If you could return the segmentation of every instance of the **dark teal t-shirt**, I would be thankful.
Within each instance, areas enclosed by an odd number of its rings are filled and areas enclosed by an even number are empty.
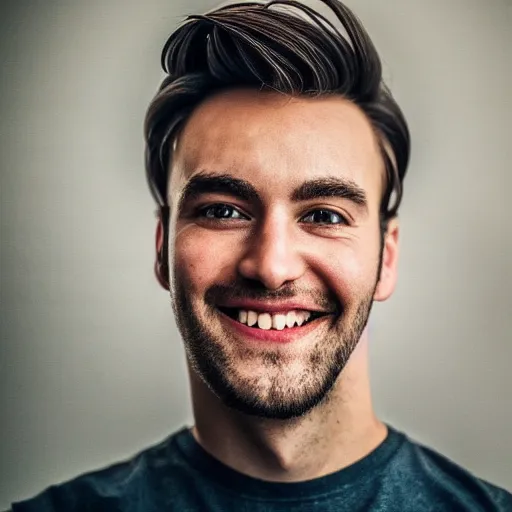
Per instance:
[[[226,466],[207,453],[195,440],[189,429],[185,428],[127,461],[79,477],[69,482],[51,487],[33,499],[11,505],[13,512],[194,512],[199,511],[226,512],[231,511],[250,512],[321,512],[398,512],[405,511],[424,512],[493,511],[512,512],[512,494],[479,479],[443,456],[414,442],[401,432],[390,427],[386,440],[367,456],[348,467],[324,477],[298,483],[279,483],[262,481],[242,474]]]

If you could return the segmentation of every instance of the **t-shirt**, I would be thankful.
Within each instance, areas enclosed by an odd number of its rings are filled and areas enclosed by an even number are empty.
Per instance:
[[[121,463],[79,477],[66,483],[51,487],[31,500],[13,504],[12,512],[171,512],[227,512],[232,511],[253,512],[321,512],[398,512],[405,511],[424,512],[493,511],[512,512],[512,494],[477,478],[450,460],[430,449],[418,444],[399,431],[388,426],[388,434],[385,440],[368,455],[349,466],[331,474],[307,481],[288,483],[269,482],[247,476],[225,465],[206,452],[194,438],[189,428],[183,428],[160,443]]]

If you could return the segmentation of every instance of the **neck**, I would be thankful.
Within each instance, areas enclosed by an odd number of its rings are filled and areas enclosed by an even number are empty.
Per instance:
[[[367,334],[366,329],[360,342],[326,400],[302,417],[289,420],[276,420],[257,418],[245,415],[228,408],[214,395],[194,372],[190,369],[193,408],[196,423],[193,429],[193,435],[206,451],[225,464],[244,474],[268,481],[289,482],[306,480],[320,477],[348,466],[367,455],[383,441],[387,434],[387,427],[377,419],[373,410],[369,383]]]

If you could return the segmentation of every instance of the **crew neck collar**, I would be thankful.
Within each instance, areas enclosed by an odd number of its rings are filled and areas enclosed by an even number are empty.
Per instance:
[[[404,434],[387,425],[388,432],[386,438],[373,450],[367,455],[345,468],[321,477],[304,481],[287,483],[266,481],[252,477],[235,470],[218,460],[205,450],[195,439],[190,428],[185,427],[173,436],[173,441],[181,452],[186,462],[193,470],[222,488],[230,494],[236,491],[236,495],[259,500],[278,500],[282,501],[311,499],[342,490],[369,478],[377,478],[380,472],[406,439]]]

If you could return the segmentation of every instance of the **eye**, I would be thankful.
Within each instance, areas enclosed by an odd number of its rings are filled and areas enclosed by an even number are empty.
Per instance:
[[[248,218],[232,206],[226,204],[222,204],[218,203],[220,204],[215,204],[199,209],[198,214],[203,217],[209,219],[214,220],[229,219],[227,220],[238,219],[248,219]]]
[[[311,212],[301,219],[304,222],[318,224],[331,224],[335,225],[340,224],[347,225],[348,223],[346,219],[339,213],[328,210],[319,209]]]

